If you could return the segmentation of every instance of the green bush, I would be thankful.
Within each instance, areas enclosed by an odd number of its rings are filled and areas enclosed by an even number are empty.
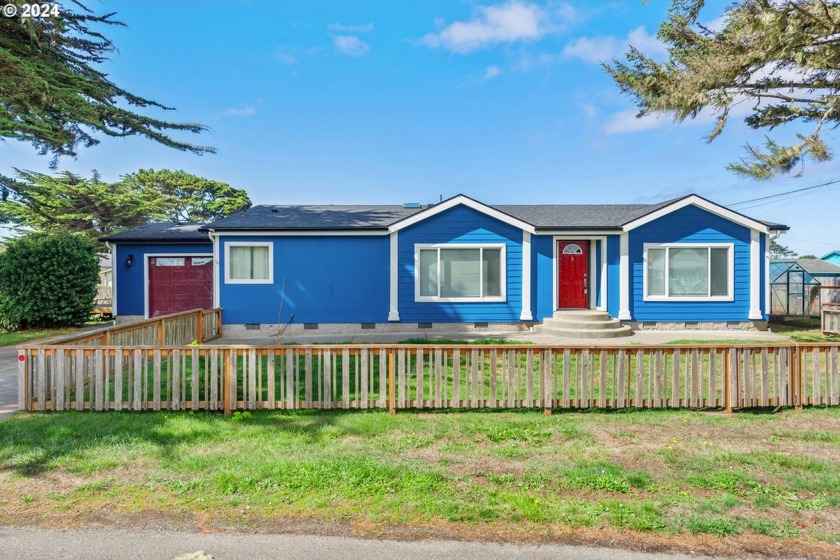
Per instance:
[[[0,257],[0,325],[8,329],[48,328],[80,325],[88,319],[93,308],[99,277],[96,243],[78,235],[66,234],[50,235],[34,234],[9,241]]]

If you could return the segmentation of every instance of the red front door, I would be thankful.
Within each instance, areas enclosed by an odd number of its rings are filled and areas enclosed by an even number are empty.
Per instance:
[[[199,308],[212,308],[213,298],[213,269],[211,257],[150,257],[148,262],[149,282],[149,318]]]
[[[559,241],[557,250],[558,270],[558,308],[588,308],[587,296],[588,241]]]

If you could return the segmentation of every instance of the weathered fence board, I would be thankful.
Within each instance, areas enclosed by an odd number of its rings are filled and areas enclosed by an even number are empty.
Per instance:
[[[743,346],[713,346],[701,345],[603,348],[534,346],[334,345],[283,347],[204,346],[142,346],[138,347],[70,345],[22,346],[18,368],[20,408],[28,410],[181,410],[292,409],[299,408],[388,409],[469,408],[661,408],[736,408],[840,404],[840,344]]]

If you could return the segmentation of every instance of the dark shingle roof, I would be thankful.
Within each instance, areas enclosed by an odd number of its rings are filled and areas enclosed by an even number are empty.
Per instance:
[[[259,205],[236,213],[206,225],[199,231],[200,224],[154,224],[135,230],[106,237],[105,241],[193,241],[206,240],[206,229],[218,231],[267,231],[386,230],[389,226],[434,206],[407,208],[401,205]],[[490,207],[533,226],[538,230],[576,230],[619,229],[624,225],[679,200],[675,199],[655,204],[544,205],[499,205]],[[773,229],[787,229],[787,226],[766,222],[761,222]]]
[[[604,205],[498,205],[492,207],[532,225],[538,229],[588,229],[617,228],[628,222],[654,211],[672,202],[668,201],[660,204],[626,204]]]
[[[129,242],[160,241],[193,243],[210,242],[208,235],[199,229],[206,224],[200,223],[174,223],[168,222],[149,224],[139,228],[103,237],[103,241]]]
[[[210,224],[213,230],[276,230],[385,229],[393,223],[423,210],[425,208],[405,208],[399,205],[260,205],[233,214]]]
[[[840,266],[819,259],[811,258],[799,258],[795,262],[804,270],[810,274],[815,275],[836,274],[840,274]]]

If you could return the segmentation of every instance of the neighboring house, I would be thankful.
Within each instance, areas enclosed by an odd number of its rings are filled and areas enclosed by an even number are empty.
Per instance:
[[[157,224],[104,238],[113,245],[116,313],[121,320],[149,317],[192,307],[222,306],[226,333],[246,328],[274,331],[278,324],[337,332],[363,328],[406,332],[422,328],[481,328],[489,325],[519,329],[552,317],[558,309],[596,309],[633,326],[700,326],[723,328],[765,327],[769,308],[767,249],[770,237],[787,230],[786,226],[755,220],[695,195],[655,204],[595,205],[488,205],[461,195],[433,205],[373,206],[257,206],[206,225]]]
[[[840,250],[836,250],[830,252],[823,256],[819,259],[828,262],[832,264],[840,266]]]
[[[113,311],[112,306],[112,268],[111,266],[112,254],[98,254],[99,268],[99,282],[94,302],[95,306],[92,313],[105,316],[112,315]]]
[[[771,261],[770,275],[771,287],[771,315],[815,316],[820,315],[822,303],[840,303],[840,267],[820,259],[812,258],[800,258],[796,259],[780,259]]]

